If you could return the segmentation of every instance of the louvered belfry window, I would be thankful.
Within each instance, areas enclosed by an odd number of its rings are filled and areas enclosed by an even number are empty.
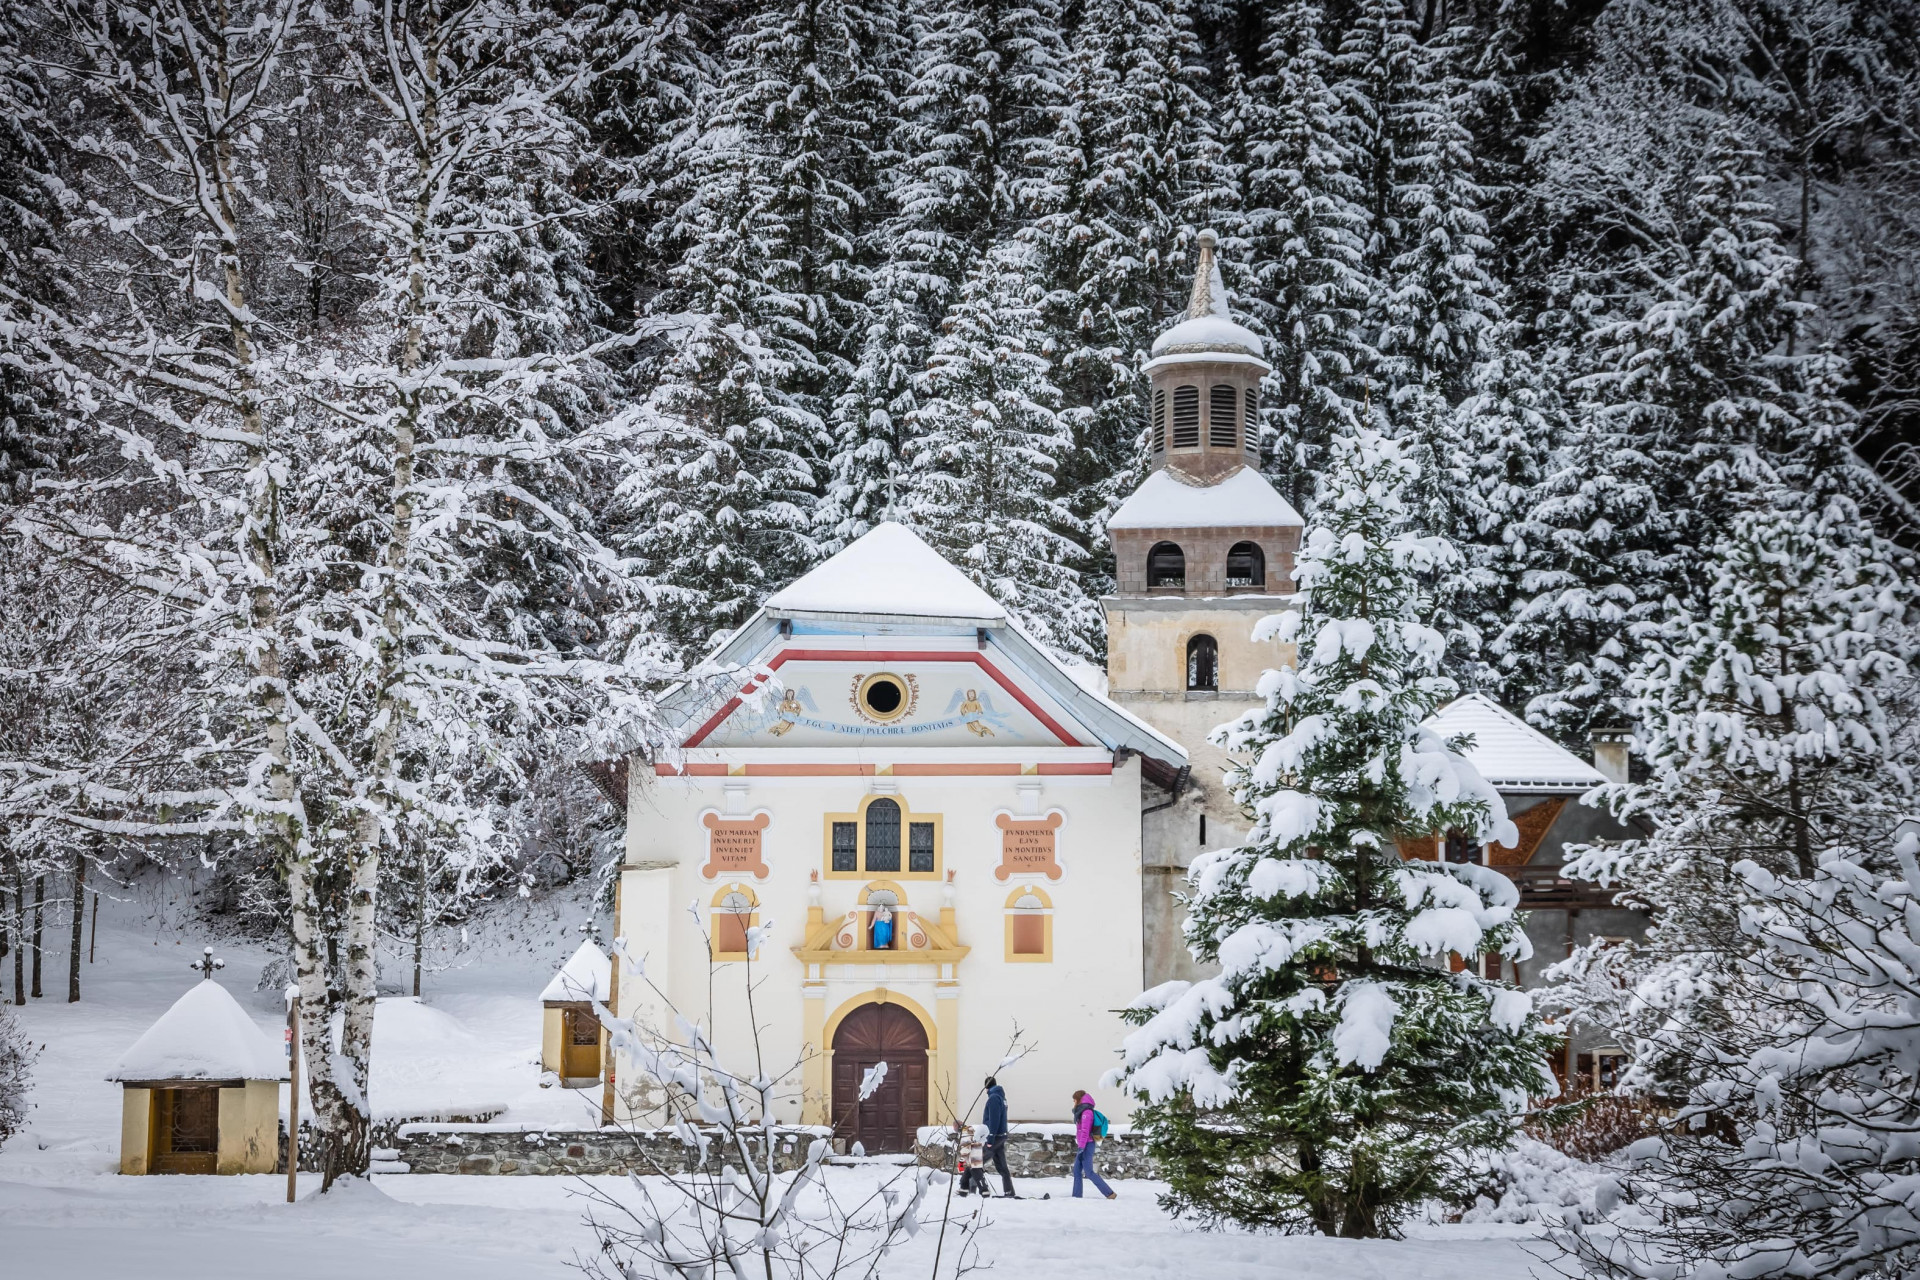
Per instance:
[[[1243,439],[1247,452],[1257,452],[1259,438],[1258,417],[1259,390],[1256,386],[1248,389],[1245,399],[1245,432]]]
[[[1214,384],[1209,391],[1209,445],[1214,448],[1234,448],[1237,442],[1236,434],[1238,423],[1236,388],[1230,384]]]
[[[1152,393],[1149,430],[1151,448],[1156,452],[1164,451],[1166,446],[1165,433],[1166,391],[1162,388],[1157,388]]]
[[[1175,449],[1198,448],[1200,443],[1199,387],[1192,385],[1184,385],[1175,388],[1173,402],[1171,447]]]

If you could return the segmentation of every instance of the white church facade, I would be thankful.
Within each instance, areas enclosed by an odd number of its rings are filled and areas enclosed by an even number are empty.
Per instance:
[[[908,1148],[915,1128],[963,1111],[1018,1037],[1033,1045],[1009,1090],[1014,1119],[1056,1119],[1070,1112],[1072,1090],[1097,1086],[1142,980],[1141,817],[1146,773],[1170,780],[1188,767],[1181,745],[1105,698],[1025,635],[1005,610],[902,525],[884,524],[774,597],[714,655],[746,675],[734,689],[680,703],[684,743],[672,760],[633,770],[628,784],[628,839],[619,888],[619,932],[646,954],[647,982],[622,976],[617,1011],[655,1026],[672,1026],[672,1013],[707,1022],[723,1058],[784,1078],[778,1119],[827,1125],[873,1152]],[[868,1100],[855,1096],[865,1070],[886,1060],[890,1077]],[[752,966],[753,1001],[746,1000],[748,931],[767,937]],[[618,1084],[616,1113],[644,1111],[646,1098]]]

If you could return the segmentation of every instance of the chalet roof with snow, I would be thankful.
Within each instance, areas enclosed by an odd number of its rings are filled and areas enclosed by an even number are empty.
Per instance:
[[[1032,638],[1006,609],[911,530],[885,522],[778,593],[712,653],[711,662],[742,674],[718,687],[689,683],[665,699],[681,726],[680,760],[656,764],[655,773],[780,770],[796,749],[805,750],[811,764],[891,772],[894,761],[970,759],[986,769],[1079,772],[1110,769],[1121,752],[1137,753],[1148,776],[1163,786],[1188,764],[1182,747],[1078,679],[1072,667]],[[863,682],[875,677],[899,681],[900,704],[877,716],[862,698]]]
[[[1212,231],[1204,231],[1199,234],[1200,261],[1185,317],[1155,338],[1147,370],[1178,363],[1205,362],[1251,363],[1264,370],[1271,368],[1264,359],[1264,344],[1259,336],[1232,318],[1221,273],[1214,252],[1218,240]]]
[[[611,965],[609,957],[589,939],[582,944],[542,990],[541,1001],[559,1003],[592,1001],[606,1004],[611,998]]]
[[[1472,692],[1444,706],[1423,724],[1445,738],[1471,733],[1474,743],[1463,754],[1484,779],[1498,790],[1580,793],[1609,781],[1592,764],[1577,757],[1483,694]]]
[[[188,990],[122,1056],[106,1078],[115,1081],[206,1080],[281,1080],[288,1076],[284,1046],[265,1034],[229,992],[214,980],[204,979]]]
[[[1233,527],[1303,527],[1303,518],[1258,471],[1245,466],[1217,483],[1199,484],[1165,469],[1154,471],[1106,522],[1109,529],[1187,529]]]

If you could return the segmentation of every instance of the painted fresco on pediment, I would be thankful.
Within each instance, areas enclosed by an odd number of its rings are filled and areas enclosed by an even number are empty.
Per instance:
[[[1060,745],[1062,739],[988,673],[973,663],[950,663],[899,670],[897,677],[907,692],[901,711],[882,722],[862,702],[859,690],[878,669],[847,664],[793,664],[779,673],[778,682],[741,704],[701,745],[718,747],[759,744],[787,746],[848,746],[863,741],[895,741],[917,745],[968,745],[989,746]]]

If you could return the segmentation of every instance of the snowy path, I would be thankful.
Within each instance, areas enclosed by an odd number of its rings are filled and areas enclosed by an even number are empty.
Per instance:
[[[135,1277],[145,1280],[439,1280],[559,1280],[578,1277],[574,1251],[592,1248],[579,1182],[567,1179],[386,1176],[373,1189],[284,1205],[281,1177],[121,1179],[106,1175],[85,1185],[36,1186],[0,1179],[0,1269],[12,1280]],[[1065,1200],[1063,1182],[1023,1184],[1034,1192],[1052,1189],[1055,1200],[995,1203],[982,1241],[984,1261],[1004,1280],[1112,1280],[1116,1276],[1204,1275],[1209,1280],[1304,1277],[1320,1280],[1529,1280],[1537,1262],[1526,1250],[1529,1234],[1510,1228],[1428,1227],[1401,1241],[1360,1242],[1198,1231],[1171,1221],[1153,1205],[1152,1184],[1119,1182],[1119,1202]],[[924,1276],[930,1261],[930,1243],[918,1240],[895,1253],[882,1276]],[[620,1195],[624,1180],[603,1178],[598,1185]]]

